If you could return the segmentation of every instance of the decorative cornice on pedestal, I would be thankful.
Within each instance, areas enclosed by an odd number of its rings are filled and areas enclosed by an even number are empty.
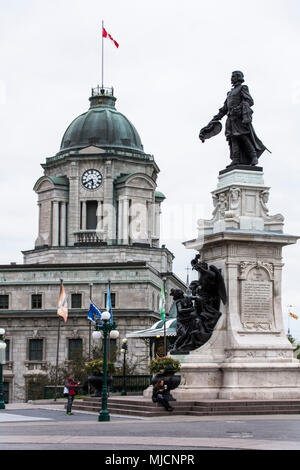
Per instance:
[[[204,245],[206,246],[220,242],[226,241],[230,242],[232,241],[247,242],[268,242],[284,246],[295,244],[300,237],[300,236],[296,236],[279,233],[264,231],[259,232],[243,230],[227,230],[225,231],[208,235],[203,238],[194,239],[189,241],[183,242],[183,245],[188,249],[200,250]]]

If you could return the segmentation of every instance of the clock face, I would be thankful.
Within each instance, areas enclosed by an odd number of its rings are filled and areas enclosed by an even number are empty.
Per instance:
[[[90,190],[94,190],[98,188],[101,185],[102,181],[102,177],[101,173],[97,170],[93,169],[88,169],[90,170],[85,171],[82,176],[82,183],[85,188]]]

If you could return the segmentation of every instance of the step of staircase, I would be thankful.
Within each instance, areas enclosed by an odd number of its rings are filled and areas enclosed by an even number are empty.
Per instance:
[[[300,414],[300,400],[261,400],[257,401],[253,400],[219,400],[170,402],[171,406],[175,409],[171,412],[167,412],[161,405],[141,396],[132,396],[128,397],[108,397],[108,409],[110,414],[146,417],[151,417],[167,415],[216,416],[241,415],[265,415],[288,414]],[[80,401],[75,401],[73,405],[74,410],[86,411],[99,413],[101,406],[101,398],[88,397]]]

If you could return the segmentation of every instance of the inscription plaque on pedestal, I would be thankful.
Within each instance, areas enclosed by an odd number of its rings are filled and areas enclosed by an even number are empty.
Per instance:
[[[260,267],[255,267],[249,271],[247,279],[241,281],[241,322],[246,329],[260,329],[267,330],[271,329],[273,322],[273,283],[269,278],[269,276],[266,270]]]

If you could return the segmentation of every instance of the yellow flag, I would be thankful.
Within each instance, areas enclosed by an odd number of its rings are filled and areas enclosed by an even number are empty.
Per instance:
[[[290,312],[289,315],[293,318],[297,320],[298,320],[299,317],[296,315]]]
[[[63,284],[62,284],[58,302],[58,307],[57,314],[60,316],[64,319],[64,322],[67,322],[68,312],[67,300],[67,296],[66,296]]]

